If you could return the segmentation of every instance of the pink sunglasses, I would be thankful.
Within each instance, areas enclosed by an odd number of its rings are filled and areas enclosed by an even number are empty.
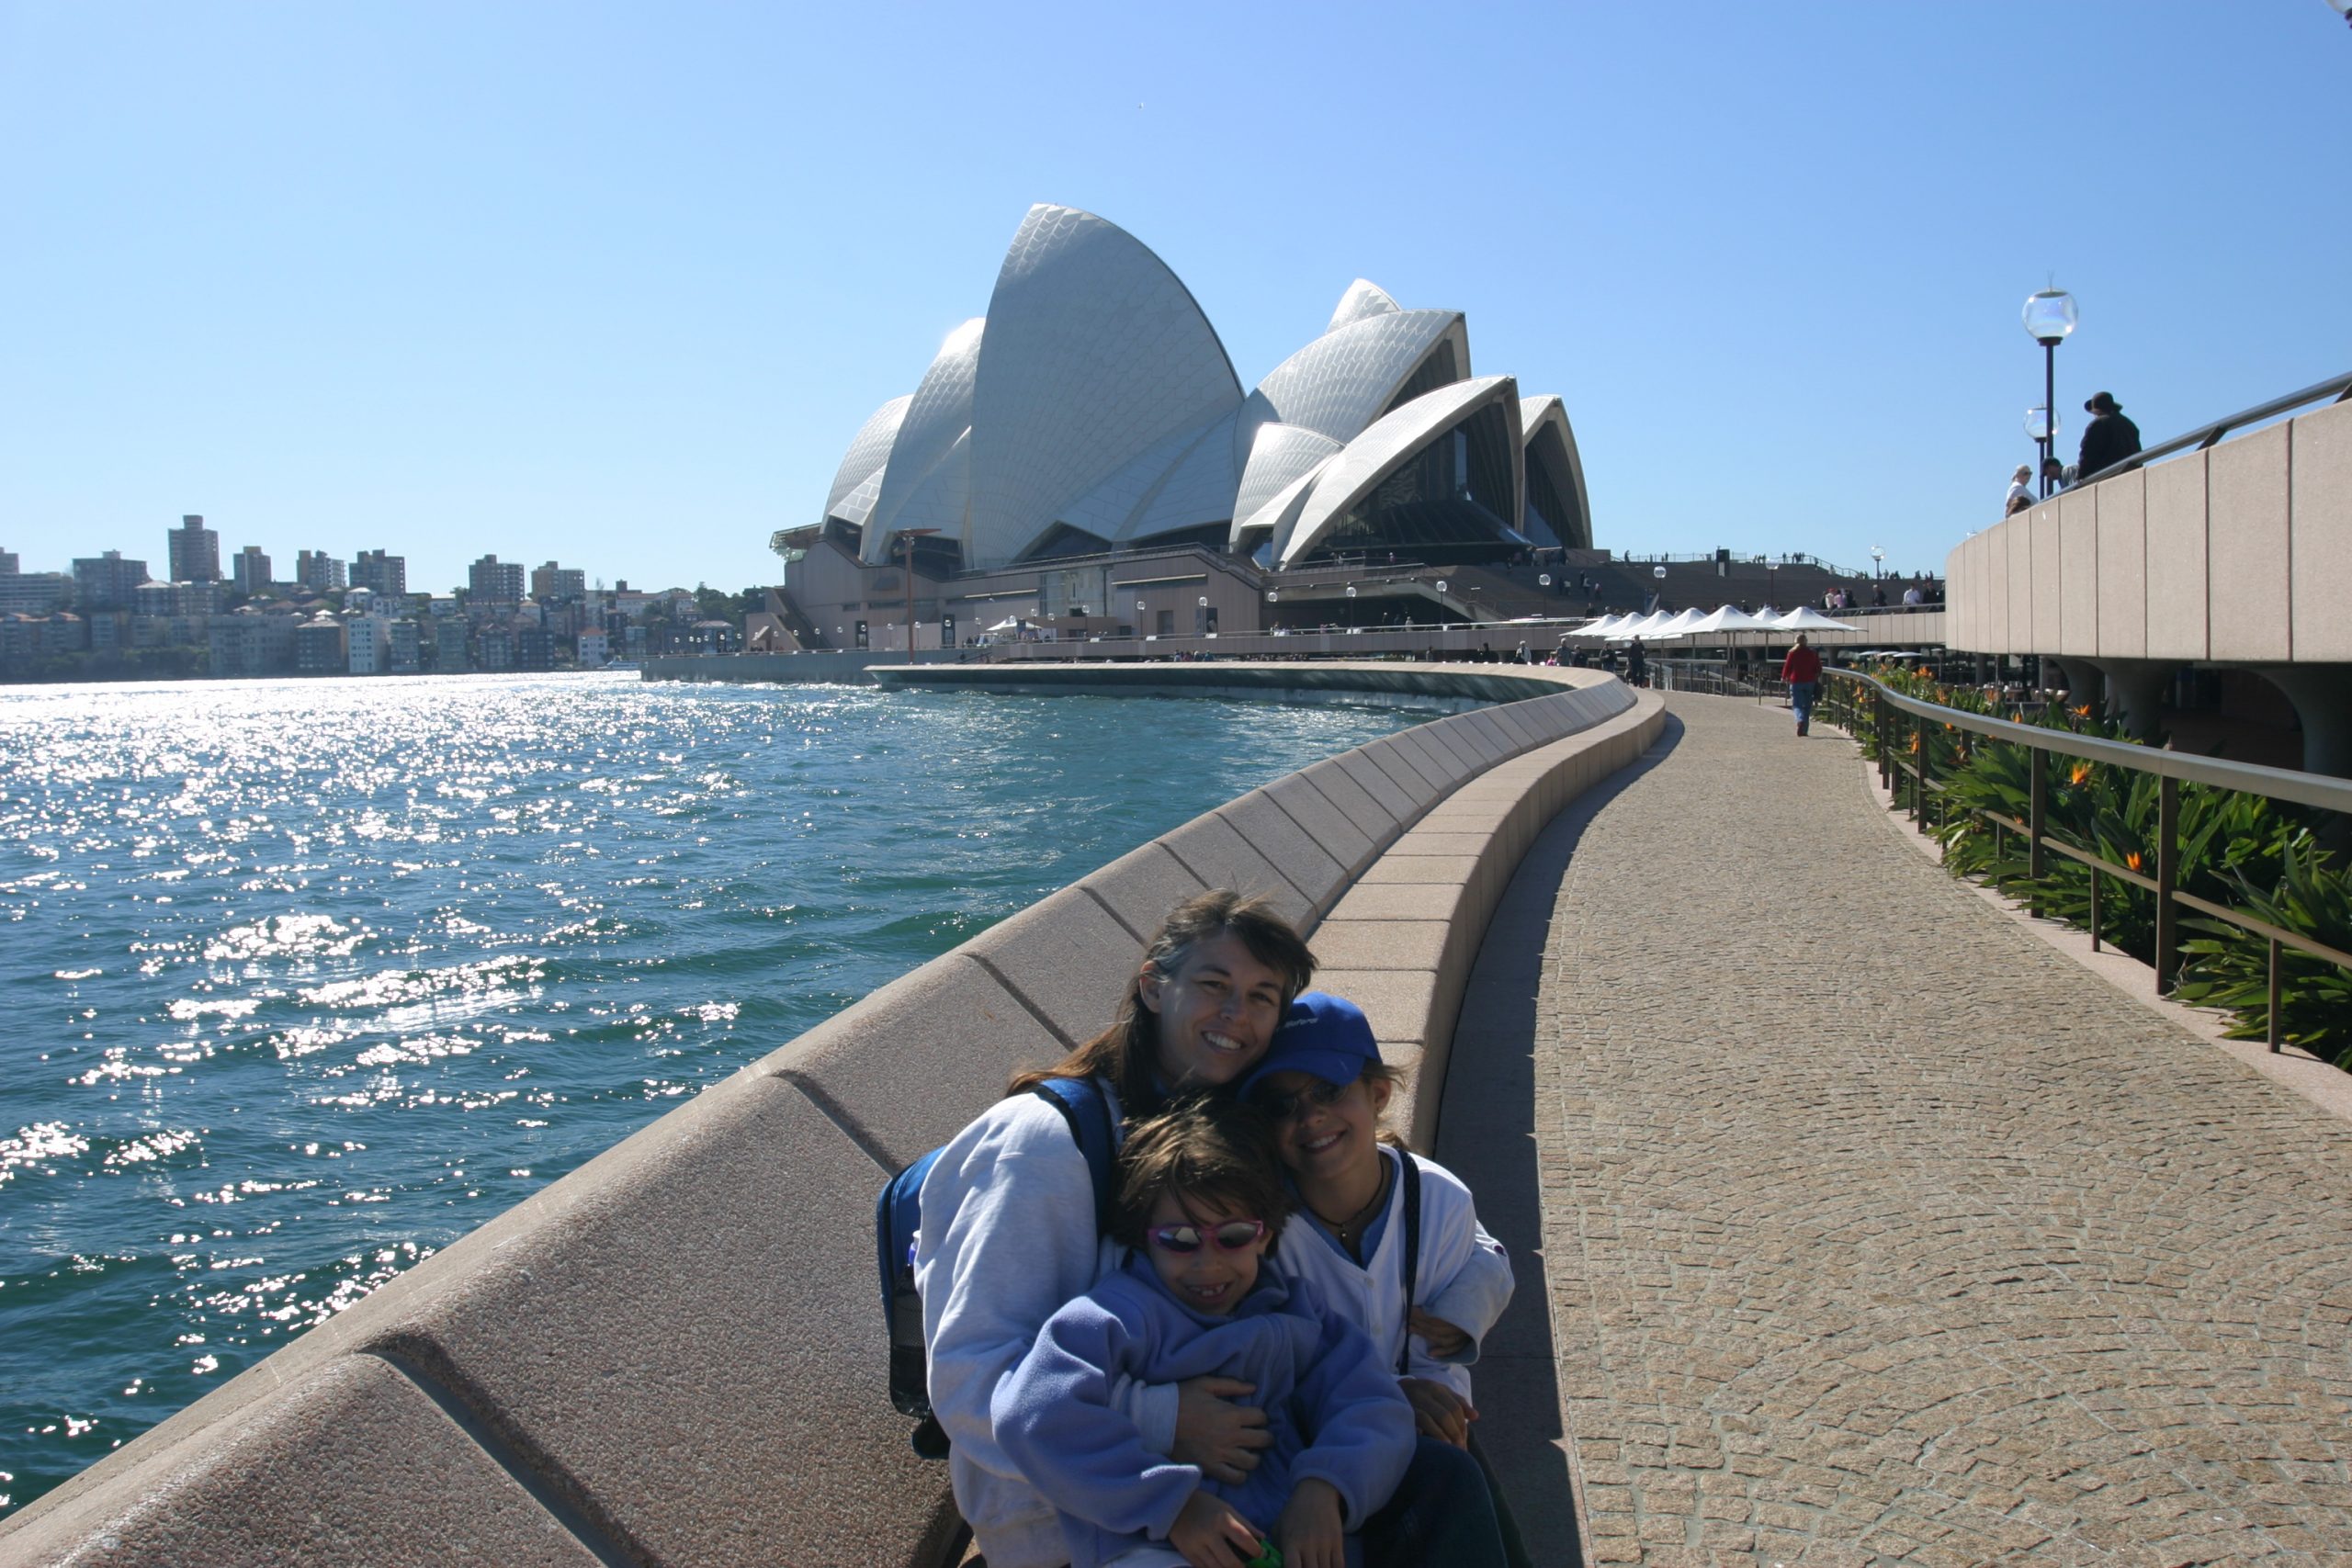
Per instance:
[[[1221,1252],[1235,1252],[1246,1249],[1266,1235],[1266,1223],[1253,1219],[1227,1221],[1207,1227],[1188,1224],[1156,1226],[1144,1233],[1150,1245],[1163,1251],[1180,1255],[1195,1254],[1206,1241]]]

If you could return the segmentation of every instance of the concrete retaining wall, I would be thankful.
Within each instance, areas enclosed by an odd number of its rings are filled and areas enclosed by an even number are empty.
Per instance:
[[[1267,892],[1312,935],[1329,985],[1363,1001],[1397,1060],[1418,1064],[1424,1084],[1399,1113],[1417,1143],[1430,1139],[1460,992],[1498,897],[1536,829],[1580,789],[1640,755],[1662,726],[1659,700],[1589,671],[1536,671],[1546,694],[1428,723],[1318,763],[1195,818],[910,974],[699,1096],[268,1359],[0,1525],[0,1564],[62,1563],[933,1563],[955,1529],[944,1467],[915,1460],[888,1403],[868,1224],[885,1173],[949,1136],[1020,1068],[1047,1063],[1103,1023],[1148,932],[1176,900],[1212,885]]]

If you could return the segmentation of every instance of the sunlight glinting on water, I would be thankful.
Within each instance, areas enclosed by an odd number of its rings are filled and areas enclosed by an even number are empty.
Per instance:
[[[1270,779],[1411,722],[1395,710],[1210,702],[881,694],[871,689],[683,686],[580,675],[0,689],[0,1514],[23,1503],[659,1114],[899,974],[1165,829]]]

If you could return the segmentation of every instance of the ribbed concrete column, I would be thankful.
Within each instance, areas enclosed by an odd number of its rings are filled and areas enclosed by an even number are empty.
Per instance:
[[[2162,735],[2164,698],[2179,667],[2177,662],[2166,660],[2109,659],[2097,661],[2107,684],[2107,715],[2122,722],[2128,733],[2137,739],[2153,742]]]
[[[2097,711],[2106,713],[2105,700],[2108,694],[2108,685],[2099,664],[2079,655],[2059,656],[2044,656],[2045,665],[2061,673],[2069,694],[2069,705],[2078,707],[2089,704]]]
[[[2257,672],[2279,689],[2295,707],[2303,736],[2303,767],[2306,772],[2352,777],[2352,669],[2340,665],[2259,666]]]

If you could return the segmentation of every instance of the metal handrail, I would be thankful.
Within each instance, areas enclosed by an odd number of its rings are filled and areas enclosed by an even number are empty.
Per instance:
[[[1900,807],[1907,780],[1913,819],[1926,829],[1930,794],[1948,807],[1947,787],[1934,779],[1930,723],[2028,749],[2030,756],[2028,820],[1981,807],[1971,812],[1994,823],[1996,846],[2005,828],[2026,838],[2028,879],[2041,883],[2050,851],[2087,866],[2090,873],[2089,933],[2094,952],[2100,948],[2100,882],[2109,876],[2150,892],[2156,901],[2154,964],[2159,991],[2172,990],[2178,969],[2180,909],[2188,908],[2267,940],[2267,1044],[2274,1053],[2281,1049],[2281,955],[2289,948],[2352,969],[2352,955],[2181,890],[2178,786],[2185,782],[2352,814],[2352,781],[2246,763],[2229,762],[2005,720],[1908,696],[1860,671],[1832,668],[1823,671],[1851,701],[1845,706],[1857,718],[1862,696],[1873,705],[1880,780]],[[2159,787],[2154,877],[2052,836],[2048,828],[2049,758],[2053,753],[2156,776]],[[1894,741],[1900,720],[1890,723],[1890,715],[1908,716],[1918,760],[1907,761]],[[1939,826],[1949,820],[1949,810],[1939,809]]]
[[[2352,400],[2352,373],[2346,373],[2250,408],[2117,461],[2093,474],[2078,478],[2072,489],[2078,489],[2187,450],[2211,448],[2233,430],[2258,423],[2303,405],[2325,400],[2339,401]]]
[[[1883,701],[1906,714],[1933,719],[2009,743],[2119,766],[2178,781],[2267,796],[2352,815],[2352,780],[2244,762],[2234,762],[2007,721],[1903,695],[1861,671],[1831,668],[1824,673],[1873,687]]]

